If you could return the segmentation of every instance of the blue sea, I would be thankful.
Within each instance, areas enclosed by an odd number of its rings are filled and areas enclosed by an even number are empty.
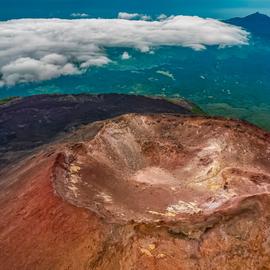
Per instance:
[[[195,51],[189,48],[173,47],[162,47],[156,50],[154,54],[147,54],[125,48],[111,49],[108,53],[109,57],[114,61],[104,67],[92,68],[80,75],[62,77],[48,81],[0,88],[0,98],[12,96],[24,96],[37,94],[58,93],[125,93],[167,97],[172,98],[184,98],[196,103],[208,114],[243,119],[270,130],[270,39],[252,36],[248,46],[225,48],[210,47],[203,51]],[[124,6],[121,0],[106,2],[108,4],[93,4],[94,1],[80,1],[79,5],[70,0],[45,1],[39,0],[29,0],[19,1],[11,0],[7,3],[1,1],[0,21],[19,18],[70,18],[71,13],[81,12],[88,13],[90,17],[114,18],[119,11],[136,12],[152,15],[157,15],[162,13],[171,14],[179,14],[209,16],[223,19],[235,15],[224,11],[209,8],[184,8],[173,1],[171,6],[166,5],[164,1],[158,0],[154,1],[150,0],[143,7],[136,1]],[[119,57],[125,50],[133,57],[123,62]]]

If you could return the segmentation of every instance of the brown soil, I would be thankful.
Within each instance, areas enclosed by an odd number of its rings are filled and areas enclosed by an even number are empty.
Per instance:
[[[270,134],[244,122],[219,119],[173,115],[146,115],[130,114],[113,119],[87,125],[45,147],[21,161],[2,170],[0,186],[0,203],[1,207],[0,232],[0,261],[2,269],[91,269],[95,270],[164,269],[270,269],[270,207]]]

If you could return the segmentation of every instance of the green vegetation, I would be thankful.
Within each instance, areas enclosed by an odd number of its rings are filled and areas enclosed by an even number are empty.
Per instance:
[[[9,98],[0,99],[0,105],[3,105],[19,97],[7,97]]]
[[[218,116],[230,118],[235,119],[241,119],[249,122],[256,125],[261,128],[266,129],[264,130],[270,131],[270,106],[266,104],[260,104],[260,106],[239,107],[230,105],[231,104],[223,103],[211,103],[213,104],[209,104],[203,105],[203,107],[207,112],[209,115],[214,116]]]
[[[193,103],[190,103],[192,107],[192,113],[196,115],[207,115],[207,113],[202,110],[199,106]]]
[[[179,97],[175,98],[161,97],[161,98],[166,100],[177,105],[179,105],[184,107],[190,110],[191,110],[192,113],[196,115],[206,115],[208,114],[199,107],[199,106],[194,103],[190,101]]]

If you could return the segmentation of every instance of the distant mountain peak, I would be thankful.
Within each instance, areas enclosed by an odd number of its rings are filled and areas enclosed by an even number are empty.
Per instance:
[[[253,18],[266,19],[266,18],[270,20],[270,17],[268,15],[260,13],[261,12],[258,12],[251,14],[245,17],[246,18]]]
[[[252,33],[254,34],[261,35],[265,35],[269,36],[270,34],[270,17],[267,15],[263,14],[259,12],[257,12],[244,17],[238,17],[227,20],[224,22],[229,23],[235,25],[240,26],[246,29]]]
[[[257,11],[257,12],[251,14],[244,17],[238,17],[232,18],[228,20],[225,21],[242,20],[240,21],[246,20],[261,19],[265,19],[270,20],[270,17],[268,15],[261,13]]]

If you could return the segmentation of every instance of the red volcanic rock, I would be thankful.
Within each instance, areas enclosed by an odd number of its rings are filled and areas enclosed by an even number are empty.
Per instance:
[[[253,126],[237,121],[175,115],[136,115],[132,114],[101,122],[90,124],[61,139],[17,164],[2,171],[0,186],[1,217],[0,222],[0,262],[3,269],[147,269],[208,269],[270,269],[270,138],[269,134]]]

